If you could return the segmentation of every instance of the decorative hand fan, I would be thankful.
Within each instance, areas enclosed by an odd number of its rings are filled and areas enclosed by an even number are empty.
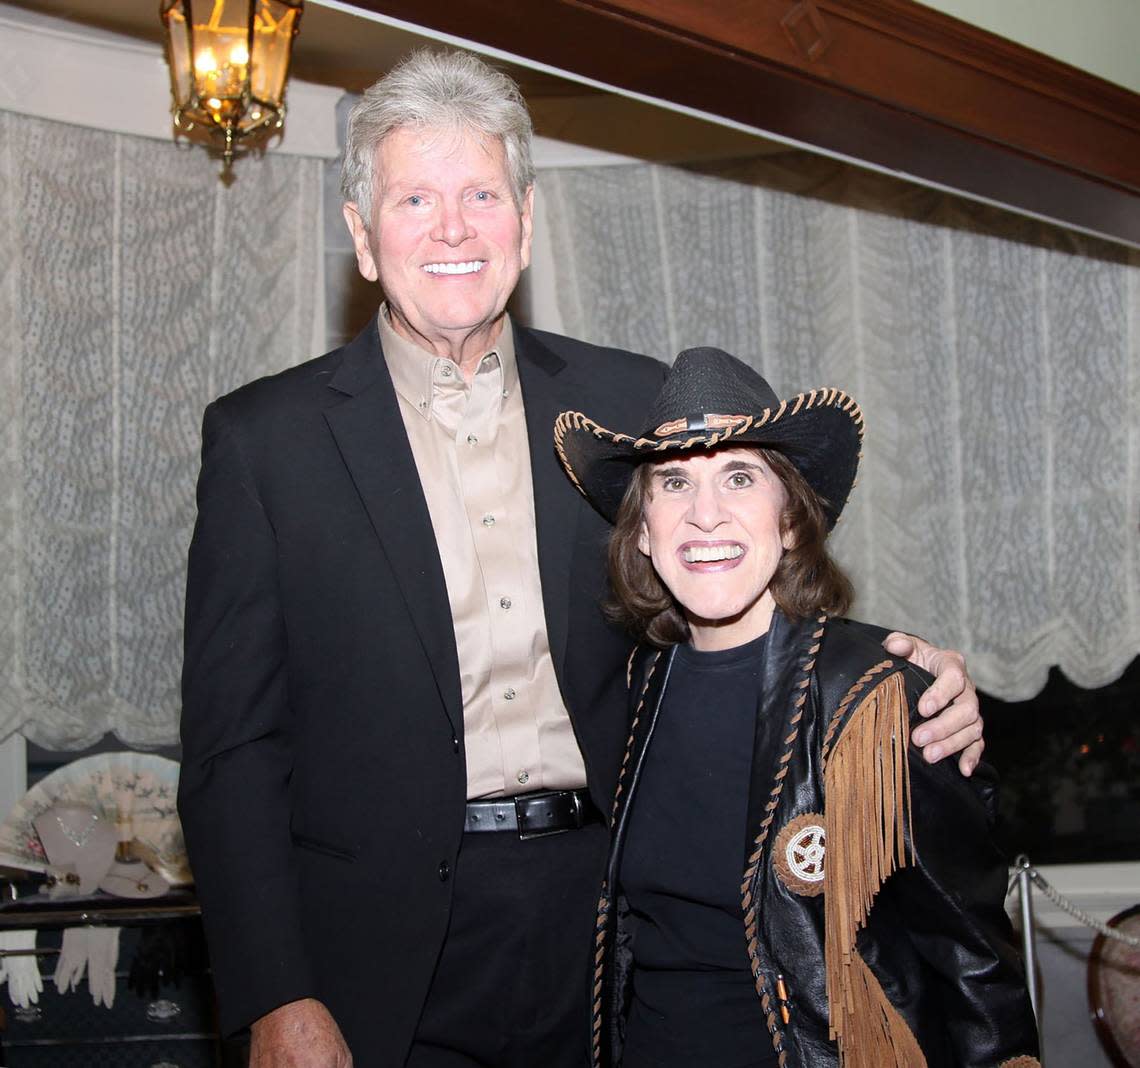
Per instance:
[[[87,805],[115,824],[120,844],[117,856],[120,861],[143,861],[172,885],[189,885],[192,881],[176,807],[179,763],[156,755],[126,751],[92,755],[61,767],[28,790],[0,828],[0,864],[36,872],[46,871],[48,861],[32,821],[59,801]]]

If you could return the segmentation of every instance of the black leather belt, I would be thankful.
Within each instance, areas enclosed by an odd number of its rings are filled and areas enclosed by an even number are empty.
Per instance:
[[[564,832],[602,821],[601,814],[591,800],[586,789],[578,790],[533,792],[509,798],[468,801],[466,807],[465,831],[470,832],[516,832],[521,840]]]

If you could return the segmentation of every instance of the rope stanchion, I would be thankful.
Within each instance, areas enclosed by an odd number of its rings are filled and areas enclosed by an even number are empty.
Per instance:
[[[1122,1041],[1118,1023],[1106,1016],[1102,999],[1109,974],[1122,963],[1118,959],[1101,975],[1098,965],[1104,965],[1110,955],[1108,940],[1135,949],[1140,948],[1140,937],[1127,934],[1123,928],[1111,927],[1078,908],[1037,870],[1026,855],[1021,853],[1013,864],[1013,871],[1005,894],[1008,898],[1017,887],[1021,918],[1021,943],[1025,957],[1026,983],[1037,1024],[1037,1040],[1043,1046],[1036,953],[1036,930],[1033,917],[1033,890],[1035,886],[1054,905],[1085,927],[1091,928],[1106,939],[1105,943],[1094,941],[1089,961],[1090,1001],[1093,1006],[1092,1018],[1101,1042],[1110,1050],[1115,1050]],[[1122,924],[1140,911],[1140,905],[1113,916],[1115,921]],[[1126,1035],[1134,1036],[1134,1021],[1126,1026]],[[1120,1063],[1140,1063],[1125,1057]],[[1127,996],[1135,998],[1134,985]],[[1135,978],[1134,964],[1128,974]]]
[[[1033,865],[1027,856],[1022,853],[1014,862],[1014,870],[1007,888],[1007,897],[1017,888],[1018,892],[1027,987],[1032,1007],[1038,1026],[1039,1047],[1044,1060],[1044,1040],[1039,1009],[1039,981],[1036,954],[1036,935],[1032,896],[1033,887],[1037,889],[1054,905],[1080,923],[1096,931],[1107,939],[1116,941],[1132,948],[1140,948],[1140,937],[1128,934],[1096,919],[1079,908],[1053,887]]]
[[[1140,938],[1125,933],[1097,920],[1076,906],[1052,886],[1031,863],[1027,856],[1021,855],[1016,858],[1014,865],[1016,870],[1006,894],[1011,893],[1015,884],[1020,885],[1025,882],[1031,882],[1049,901],[1081,923],[1110,939],[1116,940],[1133,948],[1140,948]],[[1022,918],[1025,919],[1024,891],[1023,889]],[[1028,910],[1032,917],[1032,905]]]

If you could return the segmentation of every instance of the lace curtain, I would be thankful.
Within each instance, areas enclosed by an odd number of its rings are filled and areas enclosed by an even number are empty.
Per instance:
[[[965,651],[978,686],[1005,699],[1026,699],[1041,689],[1052,664],[1086,688],[1114,680],[1140,648],[1140,254],[821,158],[789,155],[694,169],[639,165],[545,171],[541,180],[552,233],[559,308],[567,333],[669,359],[687,345],[715,344],[753,363],[782,392],[832,384],[852,391],[863,407],[868,425],[859,483],[835,537],[835,550],[858,586],[855,616],[912,631]]]
[[[859,487],[836,535],[836,549],[860,587],[859,615],[963,648],[982,687],[1007,699],[1031,696],[1053,663],[1086,687],[1109,682],[1140,649],[1140,255],[823,160],[790,155],[696,170],[646,165],[543,170],[541,181],[552,252],[534,286],[553,286],[565,332],[669,358],[687,344],[714,343],[753,361],[781,389],[836,383],[855,392],[867,413],[868,433]],[[164,745],[176,740],[185,551],[193,521],[201,410],[210,399],[246,380],[302,360],[323,348],[321,161],[273,154],[246,166],[226,190],[211,159],[152,139],[101,132],[0,112],[0,554],[0,741],[15,731],[51,748],[81,748],[111,731],[132,746]]]
[[[0,111],[0,599],[0,741],[16,731],[50,748],[82,748],[109,731],[135,747],[168,744],[177,739],[185,554],[193,522],[201,413],[207,401],[243,382],[306,358],[322,346],[321,160],[274,154],[243,164],[232,187],[221,186],[217,161],[158,140],[81,128]]]

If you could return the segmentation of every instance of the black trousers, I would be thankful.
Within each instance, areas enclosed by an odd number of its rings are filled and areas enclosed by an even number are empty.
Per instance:
[[[596,908],[608,842],[607,830],[599,824],[546,837],[522,841],[512,832],[466,834],[456,866],[450,926],[405,1068],[587,1068],[589,1056],[593,944]]]

